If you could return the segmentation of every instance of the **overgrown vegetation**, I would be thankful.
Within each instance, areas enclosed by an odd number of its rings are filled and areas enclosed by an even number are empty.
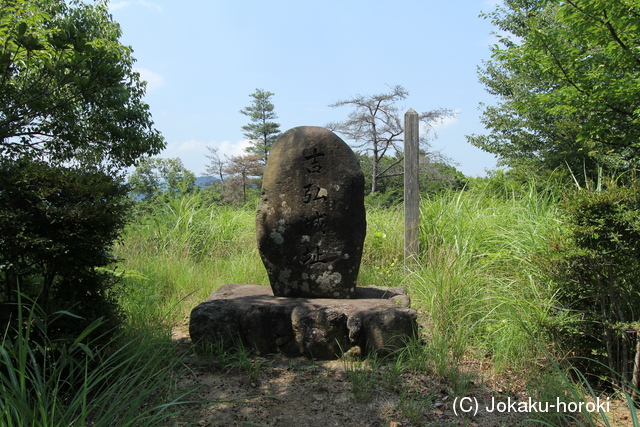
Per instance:
[[[555,274],[553,260],[557,260],[558,242],[570,240],[572,235],[567,227],[562,201],[568,190],[562,182],[519,183],[502,174],[493,178],[473,180],[466,190],[449,191],[424,198],[421,204],[421,264],[409,273],[403,266],[402,208],[369,207],[367,215],[368,229],[359,280],[359,285],[406,286],[415,306],[421,313],[427,347],[408,349],[402,363],[448,379],[457,396],[469,390],[472,374],[459,369],[463,362],[488,363],[494,375],[500,376],[515,371],[521,372],[520,379],[529,385],[529,394],[542,399],[554,399],[563,390],[571,398],[564,369],[577,361],[566,357],[574,350],[575,341],[567,340],[567,331],[589,326],[584,317],[585,312],[562,304],[575,284]],[[255,247],[254,223],[255,205],[239,210],[214,204],[207,206],[198,193],[159,206],[130,225],[117,253],[124,260],[121,266],[129,293],[122,302],[136,306],[137,321],[174,323],[186,317],[191,308],[224,283],[251,283],[269,285]],[[171,320],[163,316],[178,304]],[[356,381],[361,379],[356,365],[352,365]],[[564,367],[556,370],[554,363]]]
[[[6,320],[12,310],[10,304],[17,303],[17,297],[22,293],[37,301],[46,314],[66,310],[81,314],[85,320],[59,321],[56,335],[76,335],[96,319],[102,318],[101,334],[114,329],[121,323],[122,314],[117,301],[118,286],[117,279],[109,268],[114,259],[109,252],[122,231],[131,206],[127,194],[127,187],[116,178],[103,172],[70,167],[58,167],[42,162],[23,160],[11,161],[4,159],[0,164],[0,278],[3,290],[0,300],[5,304],[0,320]]]
[[[585,358],[582,364],[592,376],[599,376],[630,393],[629,384],[637,389],[640,376],[640,349],[639,330],[636,314],[640,309],[640,295],[638,291],[640,264],[640,194],[635,182],[625,186],[610,180],[599,185],[579,189],[566,197],[561,206],[569,233],[554,243],[556,250],[549,255],[554,277],[559,283],[558,301],[564,308],[579,315],[580,321],[566,324],[564,332],[567,345],[571,345],[576,354]]]
[[[112,246],[122,231],[130,210],[128,191],[120,172],[144,155],[156,155],[166,144],[152,123],[148,105],[142,101],[146,87],[133,67],[132,49],[120,43],[120,28],[109,13],[107,1],[13,0],[0,2],[0,66],[3,76],[0,83],[0,397],[0,426],[125,425],[162,425],[174,396],[168,398],[176,365],[168,339],[155,328],[135,338],[133,331],[121,332],[123,317],[119,277],[113,270]]]
[[[114,338],[105,345],[100,338],[101,320],[96,320],[76,335],[63,339],[51,339],[52,333],[58,319],[84,320],[79,316],[63,311],[48,316],[36,302],[18,296],[18,328],[3,328],[0,340],[0,427],[102,426],[163,426],[181,410],[177,405],[183,396],[175,393],[173,376],[181,370],[174,349],[169,340],[153,329],[146,329],[139,334]]]
[[[401,387],[397,378],[404,373],[426,373],[447,383],[448,394],[465,396],[476,377],[513,378],[537,401],[596,399],[604,392],[624,397],[633,425],[639,425],[635,408],[640,380],[640,292],[640,202],[635,170],[638,160],[637,56],[640,3],[626,2],[531,0],[508,0],[487,16],[501,31],[499,42],[481,73],[481,81],[501,102],[483,110],[483,120],[492,134],[468,137],[471,143],[497,155],[511,170],[482,179],[468,179],[422,145],[421,261],[411,269],[404,268],[400,170],[402,126],[393,103],[408,93],[398,85],[391,93],[337,102],[356,108],[347,121],[334,126],[362,148],[360,156],[369,180],[368,227],[359,285],[406,286],[421,316],[424,342],[416,340],[389,359],[344,360],[356,401],[368,401],[381,380],[398,396],[400,409],[411,422],[418,423],[430,397]],[[141,160],[131,180],[133,192],[145,200],[131,201],[118,171],[161,150],[165,143],[152,123],[139,74],[133,71],[132,49],[119,43],[120,29],[108,12],[107,1],[13,0],[0,4],[1,61],[0,105],[0,426],[167,425],[187,393],[176,392],[181,366],[169,338],[172,327],[184,320],[191,308],[224,283],[269,284],[256,249],[254,223],[257,182],[277,130],[268,92],[256,90],[256,105],[242,111],[264,127],[245,127],[259,157],[240,156],[224,164],[212,149],[211,168],[222,180],[204,191],[194,186],[195,176],[176,159]],[[609,425],[607,413],[535,414],[546,425],[571,422]],[[264,365],[243,348],[232,359],[257,383]],[[438,110],[421,115],[429,122],[448,116],[450,111]],[[585,172],[571,187],[571,169]],[[482,374],[461,366],[484,366]],[[602,180],[602,168],[617,179]],[[362,123],[374,126],[364,135]]]
[[[519,371],[518,381],[528,386],[528,394],[543,401],[561,396],[574,400],[602,392],[588,375],[582,385],[580,375],[566,374],[571,365],[601,376],[622,365],[609,365],[608,357],[634,359],[635,336],[627,344],[626,353],[620,353],[623,334],[612,338],[613,347],[606,345],[607,334],[597,334],[599,324],[617,333],[633,328],[630,315],[620,319],[614,309],[606,320],[592,309],[593,300],[615,309],[611,299],[601,300],[596,281],[586,281],[576,288],[576,278],[585,279],[578,266],[593,267],[597,256],[605,274],[614,261],[618,262],[615,290],[628,293],[616,296],[632,310],[634,270],[624,250],[633,249],[634,217],[628,214],[635,200],[633,190],[614,188],[596,193],[586,189],[569,199],[571,192],[562,181],[521,183],[502,173],[491,178],[471,180],[465,190],[451,190],[424,196],[421,205],[421,263],[410,272],[403,267],[403,224],[401,207],[368,206],[368,227],[359,285],[405,286],[421,314],[424,343],[414,343],[394,359],[385,360],[381,371],[388,375],[421,371],[448,382],[452,395],[463,396],[471,390],[478,375],[504,377]],[[115,350],[139,333],[165,336],[175,324],[184,323],[189,311],[223,283],[269,284],[255,244],[255,203],[241,208],[210,202],[203,192],[186,193],[179,197],[161,197],[136,212],[116,249],[117,269],[123,291],[114,295],[127,316],[124,341],[113,344]],[[89,335],[82,332],[53,346],[63,357],[72,346],[78,360],[99,364],[109,353],[96,352]],[[352,382],[365,384],[357,387],[358,399],[367,399],[367,390],[382,378],[371,365],[355,361],[348,366]],[[418,419],[424,408],[402,387],[389,391],[401,397],[407,416]],[[250,360],[244,352],[243,363],[255,382],[266,365]],[[630,395],[634,392],[632,370],[613,377]],[[170,381],[156,384],[159,395],[171,401],[175,398]],[[593,361],[586,364],[572,358],[581,348],[598,350],[588,355]],[[461,368],[467,365],[490,366],[489,374]],[[11,355],[4,367],[11,370],[18,359]],[[49,348],[45,341],[28,351],[44,351]],[[557,416],[545,419],[553,424],[561,421]],[[174,355],[164,353],[169,360],[176,360]],[[572,261],[571,269],[561,266]],[[609,209],[588,208],[607,205]],[[594,339],[603,344],[593,347]]]

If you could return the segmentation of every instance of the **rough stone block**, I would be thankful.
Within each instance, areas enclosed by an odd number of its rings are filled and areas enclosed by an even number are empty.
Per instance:
[[[304,356],[321,360],[335,359],[353,348],[358,347],[364,352],[384,354],[390,350],[404,346],[409,338],[417,333],[417,312],[409,307],[410,301],[402,288],[357,287],[354,299],[308,298],[288,298],[274,296],[271,288],[262,286],[233,284],[223,286],[217,291],[213,292],[207,300],[194,308],[191,313],[189,329],[193,342],[202,345],[224,339],[230,346],[240,338],[244,346],[262,355],[280,353],[288,357]]]

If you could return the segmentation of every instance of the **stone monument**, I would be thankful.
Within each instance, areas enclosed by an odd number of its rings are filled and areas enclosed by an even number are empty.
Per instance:
[[[366,215],[364,205],[364,176],[356,157],[348,145],[332,132],[324,128],[307,126],[290,129],[281,136],[271,151],[263,178],[262,195],[258,210],[256,228],[259,250],[270,280],[274,295],[288,297],[354,298],[366,229]]]
[[[281,353],[287,357],[304,356],[319,359],[339,358],[343,352],[383,353],[402,346],[417,332],[417,312],[410,308],[410,300],[402,288],[356,287],[366,229],[366,220],[364,204],[364,177],[354,153],[338,136],[325,128],[306,126],[290,129],[281,136],[272,148],[263,179],[262,195],[256,218],[256,231],[260,255],[267,271],[271,287],[243,284],[224,285],[191,311],[189,330],[193,342],[199,344],[223,340],[230,343],[240,339],[245,347],[262,354]]]

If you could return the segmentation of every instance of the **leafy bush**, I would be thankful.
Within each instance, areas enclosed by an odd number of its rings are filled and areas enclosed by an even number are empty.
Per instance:
[[[105,268],[114,261],[108,252],[124,227],[128,208],[125,186],[113,177],[103,172],[70,167],[57,167],[41,161],[20,160],[16,161],[4,160],[0,172],[0,281],[5,289],[2,299],[6,303],[15,302],[20,291],[37,301],[47,314],[66,309],[83,315],[87,322],[69,321],[59,324],[59,332],[75,334],[81,331],[93,320],[104,316],[103,328],[113,328],[119,321],[120,316],[115,297],[118,278]]]
[[[579,355],[601,363],[590,363],[587,369],[594,373],[609,377],[611,372],[617,372],[618,378],[611,378],[616,385],[631,383],[637,387],[638,366],[634,367],[634,359],[638,351],[638,335],[640,331],[636,314],[640,312],[640,295],[637,288],[640,278],[640,195],[636,186],[622,187],[611,185],[603,189],[581,189],[567,197],[562,207],[571,233],[567,239],[557,242],[557,258],[552,265],[560,287],[558,297],[563,306],[580,314],[580,321],[572,324],[567,329],[575,351]],[[598,366],[608,366],[610,370],[601,370]]]

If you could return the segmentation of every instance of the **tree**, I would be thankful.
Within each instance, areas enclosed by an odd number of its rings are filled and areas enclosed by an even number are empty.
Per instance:
[[[622,187],[613,181],[606,180],[597,188],[582,188],[569,194],[562,203],[563,219],[570,232],[553,242],[550,264],[555,281],[559,286],[554,305],[562,311],[575,313],[573,322],[563,325],[562,332],[564,339],[570,342],[571,351],[579,359],[575,362],[582,366],[586,372],[608,379],[628,393],[636,393],[640,384],[640,328],[636,315],[640,309],[640,296],[638,292],[638,283],[640,279],[640,190],[636,185]]]
[[[462,189],[467,181],[466,177],[453,166],[430,153],[420,150],[419,155],[419,186],[421,194],[430,195],[443,192],[449,189]],[[388,168],[387,177],[379,182],[376,193],[367,195],[367,200],[369,204],[385,207],[401,204],[404,198],[404,192],[403,165],[397,161],[403,157],[403,152],[397,152],[392,156],[385,156],[380,162],[380,168],[384,170]],[[373,163],[372,156],[360,153],[358,157],[365,177],[365,186],[370,189],[372,176],[371,171]]]
[[[210,154],[205,156],[210,160],[210,164],[206,166],[206,173],[212,176],[217,176],[221,182],[225,180],[223,174],[226,166],[226,162],[222,159],[221,159],[217,148],[211,147],[207,147]]]
[[[640,37],[640,4],[637,0],[604,2],[596,0],[511,0],[487,15],[501,32],[500,43],[492,48],[492,57],[480,71],[480,79],[489,92],[500,97],[497,106],[484,106],[483,123],[492,132],[488,135],[473,135],[468,138],[471,143],[498,156],[502,164],[514,167],[532,165],[536,168],[553,169],[566,163],[574,170],[582,171],[585,165],[602,165],[615,168],[637,164],[640,146],[640,102],[637,81],[640,71]]]
[[[458,190],[462,190],[468,181],[464,174],[456,169],[456,167],[450,164],[441,162],[425,156],[425,159],[420,161],[420,189],[421,193],[430,195],[444,192],[449,189]]]
[[[153,126],[148,106],[142,101],[145,91],[145,84],[133,70],[132,49],[119,43],[121,29],[108,12],[106,0],[88,4],[78,0],[5,0],[0,7],[0,156],[15,158],[19,157],[46,158],[51,161],[64,162],[74,160],[89,164],[106,164],[118,167],[131,165],[143,154],[157,154],[165,145],[163,138]]]
[[[211,147],[207,147],[211,154],[206,157],[210,159],[210,163],[206,169],[207,173],[219,177],[219,181],[211,185],[211,187],[217,187],[211,191],[215,193],[221,190],[224,195],[223,199],[227,202],[234,203],[246,204],[248,200],[248,194],[252,188],[259,188],[260,184],[260,178],[263,174],[264,170],[264,163],[263,158],[259,155],[251,154],[221,158],[216,148]]]
[[[91,4],[78,0],[2,0],[0,4],[0,282],[6,291],[2,297],[6,302],[15,302],[19,293],[40,304],[38,311],[50,316],[58,310],[69,310],[83,317],[56,326],[54,342],[64,348],[58,337],[78,337],[83,328],[99,318],[104,320],[100,340],[106,343],[121,324],[121,311],[117,305],[119,276],[106,269],[115,260],[108,252],[123,230],[129,211],[128,187],[124,185],[118,171],[133,164],[140,156],[156,154],[165,146],[164,140],[153,126],[148,106],[142,101],[146,86],[133,70],[132,49],[119,43],[120,28],[108,12],[106,0],[99,0]],[[40,341],[39,348],[49,345]]]
[[[611,377],[618,384],[631,379],[636,387],[639,379],[640,341],[637,331],[638,283],[640,204],[635,174],[640,154],[640,100],[638,96],[638,78],[640,74],[640,2],[636,0],[509,0],[488,16],[502,32],[499,45],[494,46],[491,60],[480,71],[481,81],[500,99],[496,106],[484,108],[483,120],[491,134],[469,137],[472,143],[499,156],[502,163],[520,169],[530,170],[551,169],[567,163],[574,171],[588,170],[581,189],[565,194],[563,221],[570,233],[551,245],[560,255],[553,264],[556,271],[555,282],[558,286],[554,303],[562,313],[574,312],[581,321],[565,325],[564,338],[577,337],[572,352],[598,362],[587,367],[597,374]],[[617,170],[629,169],[634,173],[620,174],[609,182],[603,178],[602,167]],[[600,370],[599,362],[603,362],[609,369]]]
[[[328,106],[335,108],[345,106],[349,106],[353,108],[346,121],[337,123],[329,123],[326,127],[333,131],[343,134],[348,139],[355,141],[355,148],[372,157],[371,180],[371,195],[378,191],[378,180],[385,178],[401,175],[403,172],[390,172],[394,167],[403,161],[403,156],[399,156],[390,164],[382,168],[382,160],[387,156],[392,156],[397,152],[402,152],[402,147],[404,127],[396,102],[406,99],[409,93],[401,86],[390,87],[390,92],[369,96],[357,95],[350,99],[339,101]],[[453,114],[450,110],[441,109],[420,113],[420,119],[428,128],[435,122]],[[424,149],[428,148],[427,138],[423,136],[420,141]]]
[[[225,188],[227,191],[227,198],[231,201],[240,201],[246,205],[248,198],[248,190],[253,186],[259,188],[257,182],[257,178],[263,175],[264,169],[260,156],[254,155],[246,155],[242,156],[233,156],[229,158],[224,171],[229,177],[225,182]]]
[[[179,158],[146,158],[141,160],[129,179],[129,183],[132,188],[131,194],[142,196],[146,200],[150,200],[162,193],[175,197],[195,190],[195,174],[185,168]]]
[[[251,123],[242,127],[244,136],[250,140],[251,146],[246,149],[248,153],[258,156],[263,164],[266,164],[270,150],[280,134],[279,124],[273,121],[278,118],[274,111],[274,106],[270,99],[275,94],[257,88],[255,92],[249,96],[253,97],[252,104],[239,112],[251,118]]]

